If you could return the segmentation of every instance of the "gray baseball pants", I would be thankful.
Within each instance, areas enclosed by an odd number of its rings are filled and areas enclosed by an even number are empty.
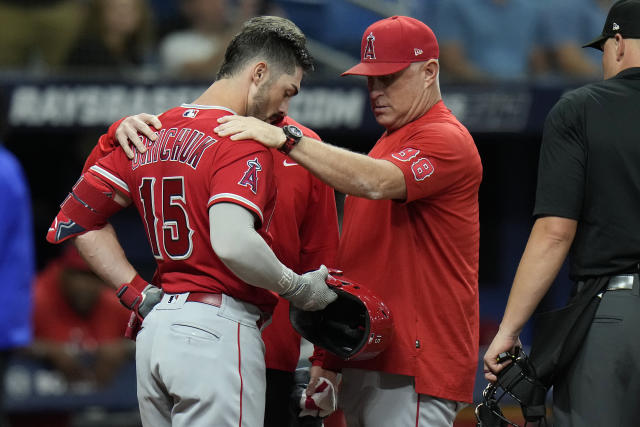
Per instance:
[[[137,338],[136,350],[137,392],[142,422],[145,427],[210,427],[254,427],[263,425],[265,398],[265,378],[264,345],[256,323],[261,314],[257,307],[223,295],[221,306],[217,307],[198,302],[186,302],[186,294],[165,294],[162,300],[145,319]]]

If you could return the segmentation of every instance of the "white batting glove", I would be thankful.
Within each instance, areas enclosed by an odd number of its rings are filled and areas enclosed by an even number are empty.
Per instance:
[[[299,417],[309,416],[325,418],[334,412],[337,408],[337,393],[331,381],[323,377],[319,377],[314,393],[308,396],[306,392],[302,393],[299,403],[301,410],[299,414]]]
[[[288,300],[296,307],[306,311],[315,311],[324,309],[329,304],[337,299],[337,294],[327,286],[326,281],[328,274],[328,269],[323,265],[317,270],[300,275],[292,272],[291,285],[287,291],[280,295]]]

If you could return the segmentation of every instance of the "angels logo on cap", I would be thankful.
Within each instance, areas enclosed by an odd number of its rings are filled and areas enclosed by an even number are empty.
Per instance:
[[[367,39],[367,43],[363,54],[363,59],[376,59],[375,54],[374,46],[373,42],[375,41],[375,37],[372,32],[365,38]]]

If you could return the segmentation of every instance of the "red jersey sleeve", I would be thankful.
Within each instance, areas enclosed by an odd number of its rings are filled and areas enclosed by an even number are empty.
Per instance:
[[[104,157],[114,150],[119,146],[115,138],[115,132],[125,118],[123,117],[110,126],[107,133],[102,135],[99,139],[97,144],[92,150],[85,162],[82,172],[83,174],[92,166],[97,163],[100,158]]]
[[[253,212],[261,225],[269,221],[270,217],[270,210],[266,208],[271,204],[275,193],[275,182],[273,176],[273,160],[271,152],[266,148],[253,141],[221,141],[216,162],[216,166],[212,171],[210,182],[210,194],[207,204],[208,209],[215,203],[226,202],[238,204]]]
[[[95,165],[90,166],[87,173],[91,174],[115,187],[119,191],[131,199],[131,194],[129,185],[125,180],[126,175],[123,170],[129,162],[123,150],[116,150],[99,159]]]
[[[450,188],[469,175],[465,170],[473,166],[472,160],[475,159],[475,146],[469,134],[463,129],[451,124],[432,124],[419,128],[419,132],[406,138],[405,142],[392,153],[381,158],[390,161],[400,168],[404,174],[407,192],[406,203],[419,199],[435,196]]]

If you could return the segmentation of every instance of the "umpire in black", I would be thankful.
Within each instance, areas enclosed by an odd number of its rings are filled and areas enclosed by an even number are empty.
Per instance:
[[[602,50],[604,81],[587,85],[563,95],[546,119],[541,148],[535,209],[536,220],[515,276],[506,308],[499,330],[484,356],[485,378],[493,382],[504,365],[497,363],[497,355],[520,345],[519,334],[550,287],[566,257],[570,252],[570,276],[576,283],[568,306],[552,314],[553,321],[536,334],[530,357],[547,385],[554,385],[554,426],[637,426],[640,421],[640,302],[639,291],[640,253],[640,0],[621,0],[611,6],[601,35],[585,46]]]

